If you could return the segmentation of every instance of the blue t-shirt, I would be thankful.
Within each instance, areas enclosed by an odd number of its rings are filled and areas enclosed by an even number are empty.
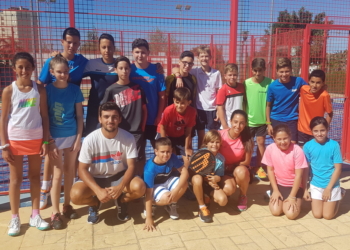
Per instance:
[[[285,84],[281,83],[278,79],[270,84],[267,93],[267,102],[272,102],[272,107],[270,117],[272,119],[284,122],[290,121],[298,119],[298,108],[299,104],[300,88],[304,85],[308,85],[303,79],[299,77],[295,77],[291,76],[290,82]]]
[[[75,104],[83,102],[84,98],[82,93],[79,87],[73,84],[69,83],[67,88],[62,89],[56,88],[53,83],[46,86],[48,108],[50,127],[50,132],[52,137],[57,138],[73,136],[77,134],[77,124],[76,119]]]
[[[167,174],[171,173],[172,169],[175,168],[177,169],[183,166],[183,163],[178,159],[176,155],[172,154],[168,162],[167,162],[163,165],[159,165],[154,162],[154,158],[149,159],[146,163],[145,167],[144,168],[144,181],[146,185],[147,188],[153,188],[155,179],[158,174]]]
[[[145,93],[146,97],[148,101],[147,106],[148,114],[146,124],[149,125],[154,125],[154,123],[158,113],[159,98],[158,96],[159,92],[165,91],[166,88],[164,75],[156,73],[157,65],[150,63],[146,69],[141,69],[137,68],[135,64],[132,64],[131,67],[130,81],[136,83],[141,86]]]
[[[70,82],[78,86],[80,86],[83,76],[84,69],[88,61],[83,55],[79,54],[75,54],[74,58],[68,62],[70,70],[69,69]],[[50,62],[53,58],[49,58],[45,63],[43,67],[38,80],[45,84],[49,84],[57,80],[55,78],[50,72]]]
[[[335,141],[328,138],[324,144],[317,143],[315,139],[313,139],[305,144],[303,148],[307,161],[310,163],[312,176],[310,183],[315,186],[321,188],[326,188],[331,179],[333,173],[335,169],[334,164],[337,163],[342,163],[342,157],[339,144]],[[338,179],[333,188],[341,186]]]
[[[216,159],[216,165],[214,171],[214,175],[223,176],[224,176],[225,166],[225,158],[222,154],[218,153],[217,154],[215,157]],[[206,148],[201,148],[204,149],[208,149]]]

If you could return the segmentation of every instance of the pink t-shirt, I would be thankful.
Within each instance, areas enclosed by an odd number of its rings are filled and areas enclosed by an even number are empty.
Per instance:
[[[297,145],[291,143],[289,149],[285,151],[280,150],[274,142],[267,147],[262,160],[262,164],[273,167],[277,183],[282,186],[288,187],[292,187],[294,182],[295,176],[295,169],[307,168],[308,166],[305,156],[302,149]]]
[[[230,137],[228,133],[229,129],[225,129],[223,130],[219,130],[220,135],[221,133],[222,140],[222,144],[220,148],[220,152],[225,158],[225,163],[226,165],[237,164],[242,161],[243,161],[245,157],[245,153],[244,146],[241,140],[240,136],[234,140]]]

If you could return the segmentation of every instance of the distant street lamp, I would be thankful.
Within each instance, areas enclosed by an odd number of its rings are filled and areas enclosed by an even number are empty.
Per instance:
[[[184,6],[184,11],[185,10],[189,11],[190,10],[192,6],[190,5],[188,5],[182,6],[184,5],[178,4],[176,5],[176,9],[180,11],[181,13],[182,24],[181,27],[181,38],[183,43],[184,24],[183,9]]]

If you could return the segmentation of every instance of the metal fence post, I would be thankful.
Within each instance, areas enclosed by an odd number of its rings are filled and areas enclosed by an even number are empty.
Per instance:
[[[236,62],[237,46],[238,23],[238,1],[240,0],[231,0],[231,8],[230,19],[231,23],[230,24],[230,30],[229,49],[229,61],[230,63],[234,63]]]

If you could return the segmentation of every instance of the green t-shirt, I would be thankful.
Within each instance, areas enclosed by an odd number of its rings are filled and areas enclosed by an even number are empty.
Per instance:
[[[253,82],[252,78],[247,79],[244,83],[246,94],[247,100],[247,104],[246,109],[248,116],[248,121],[249,127],[258,127],[262,125],[266,124],[266,99],[268,86],[274,81],[269,78],[265,77],[265,78],[261,83],[257,83]]]

